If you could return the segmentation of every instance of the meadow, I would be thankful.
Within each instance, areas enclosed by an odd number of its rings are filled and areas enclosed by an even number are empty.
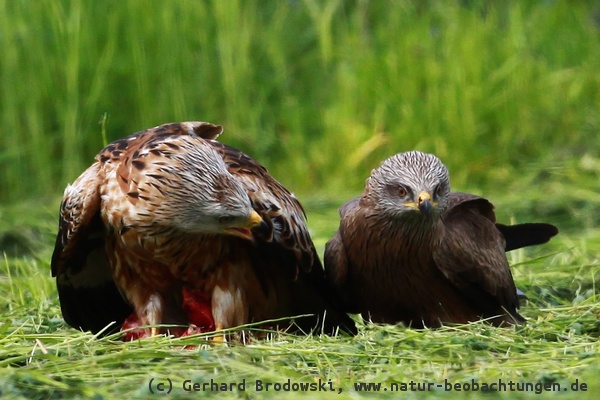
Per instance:
[[[300,384],[315,384],[319,398],[405,397],[410,398],[480,397],[472,383],[514,382],[531,384],[528,391],[499,391],[489,395],[499,398],[596,398],[600,392],[600,217],[600,8],[595,1],[432,1],[254,0],[174,1],[0,0],[0,295],[5,299],[0,306],[0,398],[152,398],[173,383],[170,399],[215,396],[254,398],[307,397]],[[361,324],[357,337],[298,336],[276,333],[246,345],[211,346],[207,336],[122,342],[117,335],[101,338],[69,328],[63,321],[49,262],[56,234],[58,208],[63,188],[80,174],[106,142],[167,121],[202,120],[224,125],[223,141],[255,157],[304,202],[313,239],[320,254],[338,225],[337,206],[359,194],[371,169],[396,152],[415,149],[436,153],[450,169],[453,189],[481,194],[494,202],[500,222],[549,221],[561,231],[548,245],[508,253],[517,285],[529,296],[520,309],[529,322],[520,328],[499,329],[483,323],[421,331],[401,326]],[[410,381],[435,384],[432,391],[392,392]],[[210,382],[235,383],[234,391],[197,390]],[[366,394],[360,383],[383,384]],[[448,382],[471,391],[444,391]],[[560,385],[559,393],[541,390],[551,384]],[[287,380],[296,390],[285,391]]]

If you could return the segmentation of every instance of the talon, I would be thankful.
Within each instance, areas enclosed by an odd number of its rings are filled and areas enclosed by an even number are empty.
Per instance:
[[[216,344],[226,344],[227,341],[226,340],[224,336],[225,335],[220,334],[211,338],[211,341]]]
[[[227,343],[227,341],[224,333],[218,333],[218,331],[222,331],[223,327],[222,323],[217,323],[216,326],[217,335],[211,338],[211,341],[216,344],[221,344],[223,345]]]

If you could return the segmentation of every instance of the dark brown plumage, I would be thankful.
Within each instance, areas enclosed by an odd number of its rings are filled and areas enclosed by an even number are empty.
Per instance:
[[[326,246],[325,255],[326,274],[344,300],[348,312],[361,313],[364,318],[373,322],[392,323],[402,322],[413,327],[438,327],[444,323],[466,323],[484,318],[495,325],[523,323],[525,319],[517,313],[518,303],[517,293],[505,254],[515,248],[546,242],[559,231],[554,226],[547,224],[526,224],[511,226],[496,224],[493,206],[488,200],[474,195],[450,192],[449,174],[446,168],[438,158],[432,155],[414,151],[398,154],[388,159],[372,172],[362,196],[343,205],[340,210],[341,220],[339,230]]]
[[[351,333],[355,332],[354,323],[335,304],[322,267],[306,227],[304,211],[297,199],[252,158],[215,140],[223,130],[220,126],[202,122],[187,122],[162,125],[113,142],[97,155],[96,162],[66,189],[60,212],[59,229],[52,261],[52,274],[56,277],[62,312],[66,322],[75,328],[99,332],[112,323],[114,328],[161,324],[193,324],[191,332],[232,327],[251,322],[309,314],[314,316],[295,319],[297,326],[306,331],[318,328],[330,334],[339,327]],[[143,329],[135,337],[155,334],[160,331]]]

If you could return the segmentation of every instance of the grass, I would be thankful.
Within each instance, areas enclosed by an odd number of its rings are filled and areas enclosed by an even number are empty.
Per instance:
[[[600,41],[598,17],[600,10],[595,2],[541,1],[458,2],[303,0],[158,1],[0,0],[0,257],[0,396],[4,398],[152,398],[148,384],[171,379],[176,387],[168,397],[216,396],[278,399],[282,392],[256,391],[256,380],[272,383],[329,383],[343,393],[318,392],[322,398],[392,397],[393,393],[358,393],[353,384],[414,382],[453,383],[512,381],[536,384],[586,382],[590,391],[561,391],[561,398],[596,398],[600,392],[599,320],[600,180]],[[61,191],[86,167],[105,142],[150,126],[181,120],[204,120],[225,125],[224,141],[254,156],[305,203],[313,238],[320,253],[338,225],[337,206],[359,193],[369,170],[394,152],[416,148],[437,153],[450,168],[454,189],[478,193],[494,201],[500,221],[549,221],[562,231],[549,245],[509,253],[516,284],[530,296],[522,310],[529,324],[516,329],[496,329],[483,324],[418,331],[399,326],[361,325],[358,337],[289,336],[280,332],[247,345],[211,346],[204,337],[166,338],[123,344],[116,336],[100,339],[65,326],[49,267]],[[182,387],[186,379],[199,382],[247,383],[245,392],[185,392]],[[541,396],[533,392],[496,392],[498,398],[528,398]],[[438,387],[433,393],[406,392],[406,398],[452,396]],[[286,397],[307,397],[305,392],[289,392]],[[480,398],[480,393],[464,392],[459,395]]]
[[[367,172],[393,152],[416,148],[437,153],[452,168],[454,184],[483,186],[490,180],[504,186],[533,162],[546,168],[584,156],[598,157],[600,74],[598,9],[594,2],[542,1],[459,2],[302,0],[274,1],[247,0],[162,2],[141,0],[90,2],[80,0],[0,1],[0,91],[0,201],[13,202],[24,197],[55,193],[83,169],[102,145],[100,121],[106,114],[108,140],[168,121],[205,120],[225,125],[224,140],[256,157],[298,192],[358,190]]]

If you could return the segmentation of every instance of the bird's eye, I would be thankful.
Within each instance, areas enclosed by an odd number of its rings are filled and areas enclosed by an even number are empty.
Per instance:
[[[402,198],[408,195],[410,190],[406,187],[400,184],[389,184],[385,186],[385,189],[390,196],[396,198],[394,197],[398,197]]]
[[[229,225],[235,222],[235,217],[227,216],[223,216],[225,217],[220,217],[218,220],[221,225]]]

